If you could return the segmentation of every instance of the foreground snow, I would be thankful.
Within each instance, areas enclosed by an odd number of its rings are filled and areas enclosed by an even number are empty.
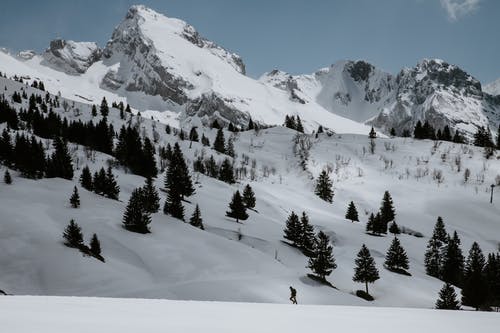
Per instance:
[[[500,316],[496,313],[427,310],[398,308],[378,308],[343,306],[303,306],[262,304],[155,300],[64,297],[13,297],[0,297],[0,319],[2,331],[19,333],[28,332],[49,333],[69,332],[104,332],[108,333],[145,332],[216,332],[220,333],[227,332],[308,332],[320,330],[347,330],[352,333],[359,332],[399,332],[403,329],[406,333],[417,332],[470,332],[476,330],[483,332],[494,332],[500,324]]]

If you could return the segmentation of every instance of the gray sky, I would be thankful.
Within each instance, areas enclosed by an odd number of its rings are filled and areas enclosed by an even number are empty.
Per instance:
[[[258,77],[264,72],[277,68],[294,74],[309,73],[343,59],[363,59],[384,70],[395,74],[403,67],[413,66],[421,58],[439,58],[458,65],[484,83],[500,78],[500,0],[331,0],[176,0],[146,1],[142,3],[168,16],[180,18],[191,24],[205,37],[242,56],[250,76]],[[125,0],[58,0],[36,1],[2,0],[0,15],[0,45],[16,51],[27,49],[41,51],[47,47],[50,40],[58,37],[80,41],[95,41],[103,47],[111,34],[113,29],[124,17],[129,6],[137,2]]]

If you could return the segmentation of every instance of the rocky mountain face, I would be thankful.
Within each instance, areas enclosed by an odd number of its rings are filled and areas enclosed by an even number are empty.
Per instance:
[[[495,96],[500,95],[500,78],[484,86],[483,90],[487,93]]]
[[[402,70],[395,78],[396,92],[387,106],[383,107],[379,115],[367,122],[388,132],[393,127],[400,133],[405,130],[412,131],[417,121],[429,121],[436,129],[442,128],[446,125],[455,130],[459,130],[470,138],[479,126],[489,127],[495,130],[500,120],[500,103],[494,98],[488,94],[483,92],[480,82],[458,67],[437,59],[420,61],[416,67]]]
[[[64,72],[68,74],[83,74],[91,65],[100,60],[103,51],[93,42],[76,42],[69,40],[56,39],[56,40],[51,41],[50,46],[42,55],[45,64],[53,68]]]

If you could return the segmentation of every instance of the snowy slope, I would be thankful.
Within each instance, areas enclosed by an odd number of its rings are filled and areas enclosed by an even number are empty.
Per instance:
[[[232,304],[213,302],[186,302],[142,299],[126,300],[91,298],[37,297],[1,297],[0,304],[3,310],[0,314],[1,327],[7,332],[30,333],[35,331],[41,333],[60,333],[67,332],[69,327],[73,333],[88,332],[124,333],[141,331],[154,332],[183,332],[188,333],[209,332],[231,333],[236,331],[241,333],[268,332],[281,332],[298,333],[310,331],[324,331],[334,329],[338,331],[347,331],[355,333],[372,332],[399,332],[403,329],[409,333],[418,333],[422,332],[435,333],[444,332],[467,333],[478,329],[482,332],[495,332],[500,323],[500,318],[496,313],[439,311],[392,308],[370,308],[354,307],[269,305],[242,303]]]
[[[301,304],[330,304],[432,307],[443,282],[425,275],[423,264],[424,251],[437,216],[443,216],[448,232],[458,231],[465,254],[475,240],[485,253],[496,251],[499,243],[500,187],[496,188],[494,205],[489,204],[489,186],[500,173],[500,159],[484,160],[481,149],[446,142],[438,143],[408,139],[377,139],[376,155],[369,155],[367,135],[309,136],[312,144],[306,171],[302,170],[293,147],[297,132],[280,127],[258,131],[246,131],[235,136],[236,165],[246,167],[247,175],[233,186],[195,173],[196,193],[184,204],[188,218],[199,203],[206,230],[201,231],[161,213],[153,214],[152,234],[141,235],[128,232],[121,227],[122,214],[132,190],[143,184],[144,179],[117,169],[121,201],[112,201],[80,188],[82,207],[76,210],[69,207],[68,198],[79,176],[82,166],[88,164],[93,172],[105,164],[112,157],[97,153],[94,160],[89,160],[83,147],[70,145],[77,170],[73,181],[58,179],[29,180],[21,178],[13,170],[14,185],[0,184],[0,267],[0,289],[15,294],[131,297],[282,303],[288,303],[288,285],[296,286]],[[284,223],[292,210],[298,213],[306,211],[317,231],[324,230],[331,238],[338,267],[328,278],[339,290],[319,285],[307,277],[307,257],[282,242]],[[409,254],[412,278],[396,274],[383,269],[384,255],[393,237],[373,237],[364,233],[368,213],[378,210],[384,190],[389,190],[393,196],[399,225],[423,233],[423,239],[404,234],[399,238]],[[360,286],[352,281],[355,254],[365,242],[375,258],[382,278],[369,288],[376,300],[368,303],[352,295]],[[61,233],[72,217],[82,226],[86,241],[95,232],[99,236],[106,264],[83,255],[62,245]],[[256,193],[258,212],[250,212],[250,218],[240,225],[223,215],[233,192],[246,184],[250,182]],[[334,204],[328,204],[313,195],[315,178],[324,167],[332,168],[335,190]],[[129,120],[150,136],[154,126],[159,134],[158,144],[174,143],[179,138],[166,134],[162,124],[138,117]],[[195,142],[179,141],[190,166],[196,156],[213,154],[219,162],[225,157]],[[355,201],[362,223],[352,223],[344,219],[347,203]],[[89,105],[77,103],[82,115],[56,110],[70,119],[91,120]],[[1,79],[0,86],[7,86],[6,96],[21,87],[19,83]],[[112,109],[109,118],[116,130],[123,124],[116,109]],[[199,127],[199,134],[203,133],[213,141],[216,131]],[[432,177],[435,170],[441,170],[445,180],[439,184]],[[471,180],[463,183],[463,171],[470,168]],[[255,179],[251,180],[251,160],[255,160]],[[163,174],[154,181],[157,187],[162,188]],[[35,89],[25,87],[30,94]],[[460,157],[460,171],[456,161]]]

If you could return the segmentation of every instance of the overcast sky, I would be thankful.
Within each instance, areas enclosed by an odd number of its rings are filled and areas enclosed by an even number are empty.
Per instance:
[[[255,78],[267,71],[277,68],[294,74],[309,73],[343,59],[363,59],[384,70],[395,74],[403,67],[413,66],[421,58],[439,58],[458,65],[484,83],[500,78],[500,0],[246,0],[175,0],[147,1],[142,3],[168,16],[180,18],[194,26],[202,35],[228,49],[241,55],[247,67],[247,73]],[[124,17],[128,8],[137,1],[119,0],[57,0],[37,1],[1,0],[0,23],[0,45],[16,51],[27,49],[41,51],[47,47],[51,39],[59,37],[79,41],[94,41],[103,47],[111,34],[113,29]]]

